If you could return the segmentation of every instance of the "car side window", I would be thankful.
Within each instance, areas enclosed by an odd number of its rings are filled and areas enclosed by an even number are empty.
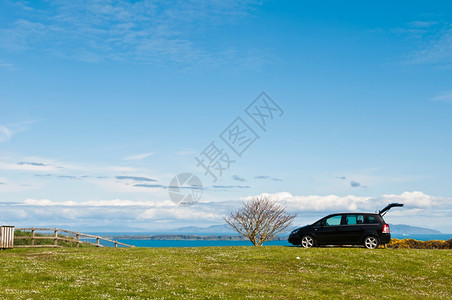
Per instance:
[[[378,224],[379,222],[379,220],[374,216],[368,216],[364,219],[364,223],[367,224]]]
[[[342,215],[336,215],[338,216],[333,216],[325,220],[325,226],[337,226],[341,224]]]
[[[357,224],[357,215],[346,215],[345,225],[352,225]]]
[[[364,222],[364,216],[362,215],[357,215],[356,224],[363,224]]]
[[[362,215],[351,214],[347,214],[345,220],[345,225],[350,225],[363,224],[364,222],[364,216]]]

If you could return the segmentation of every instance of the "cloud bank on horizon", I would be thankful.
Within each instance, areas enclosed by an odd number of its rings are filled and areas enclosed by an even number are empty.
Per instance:
[[[169,200],[159,201],[136,201],[119,199],[95,201],[53,201],[46,199],[27,199],[21,202],[0,203],[3,214],[0,218],[0,222],[7,224],[12,222],[18,226],[41,226],[61,224],[72,227],[89,228],[93,230],[129,230],[155,232],[174,229],[183,226],[195,226],[206,227],[211,225],[224,224],[223,219],[231,210],[239,208],[242,202],[252,199],[254,195],[230,201],[202,201],[190,207],[182,207]],[[388,194],[377,197],[363,197],[351,195],[344,196],[332,195],[321,196],[319,195],[295,196],[287,192],[281,192],[272,194],[264,193],[255,196],[266,196],[287,208],[287,212],[299,214],[296,221],[301,223],[312,222],[328,213],[339,212],[374,212],[390,203],[396,202],[405,204],[404,208],[391,211],[386,217],[387,221],[398,224],[409,223],[413,226],[420,226],[440,229],[447,233],[452,227],[441,226],[441,222],[447,220],[451,210],[449,206],[451,199],[447,198],[432,196],[419,191]],[[426,215],[437,220],[425,225]],[[122,224],[119,228],[114,224]]]

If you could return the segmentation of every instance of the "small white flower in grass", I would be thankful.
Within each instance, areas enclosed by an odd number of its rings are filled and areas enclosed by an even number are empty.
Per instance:
[[[296,259],[300,259],[300,257],[296,257]]]

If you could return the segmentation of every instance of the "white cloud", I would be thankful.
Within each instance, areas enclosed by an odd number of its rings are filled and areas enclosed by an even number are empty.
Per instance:
[[[412,192],[404,192],[399,195],[393,194],[389,194],[383,195],[380,199],[381,202],[391,203],[393,202],[404,203],[406,208],[428,208],[436,206],[443,206],[445,198],[435,197],[431,196],[419,191],[414,191]]]
[[[138,218],[144,220],[175,220],[173,221],[181,220],[185,220],[190,219],[190,220],[213,221],[218,221],[222,219],[222,214],[201,210],[197,207],[193,207],[189,208],[185,207],[173,207],[175,208],[153,209],[148,209],[141,213]]]
[[[452,101],[452,91],[448,91],[450,92],[443,93],[436,96],[431,99],[433,101],[447,102],[451,103]]]
[[[36,123],[36,121],[22,121],[24,122],[19,122],[13,123],[6,125],[0,125],[0,142],[4,142],[10,140],[16,133],[25,131],[34,123]],[[1,59],[0,61],[0,67],[2,66]]]
[[[294,196],[287,192],[279,192],[281,193],[270,194],[264,193],[258,196],[267,196],[279,202],[285,206],[290,210],[297,211],[319,211],[342,210],[355,210],[368,204],[371,198],[369,197],[362,197],[350,195],[346,196],[329,195],[325,196],[316,195],[302,196]],[[253,196],[244,198],[244,200],[250,200]]]
[[[30,49],[32,44],[38,40],[46,35],[47,30],[50,30],[45,25],[39,22],[36,22],[23,19],[18,19],[8,26],[3,26],[0,30],[0,36],[1,48],[5,48],[11,50],[23,50]]]
[[[11,137],[12,137],[13,133],[11,130],[4,126],[0,125],[0,142],[8,141]]]
[[[15,50],[27,50],[45,46],[46,51],[64,57],[90,62],[96,62],[104,60],[113,60],[120,61],[128,58],[147,63],[162,64],[181,64],[190,65],[203,63],[205,65],[222,64],[226,61],[234,61],[241,65],[253,65],[265,63],[265,59],[260,59],[260,50],[244,49],[237,50],[226,47],[209,47],[198,42],[197,37],[205,31],[211,30],[218,25],[230,24],[247,16],[261,2],[252,0],[242,1],[208,1],[198,0],[154,1],[148,0],[132,2],[120,0],[116,1],[100,0],[98,1],[62,1],[50,2],[46,11],[39,8],[21,11],[21,18],[4,25],[0,32],[0,47]]]
[[[0,194],[5,195],[6,195],[6,199],[9,199],[13,194],[22,193],[29,193],[29,192],[38,190],[43,187],[42,186],[41,184],[32,183],[34,184],[23,183],[17,182],[13,179],[2,177],[0,177]]]
[[[154,152],[149,152],[147,153],[139,154],[128,156],[122,159],[125,160],[140,160],[150,156],[154,154]]]
[[[158,202],[146,201],[137,201],[117,199],[109,200],[87,201],[78,202],[74,201],[53,201],[46,199],[27,199],[20,205],[35,206],[59,206],[82,207],[173,207],[177,205],[169,200],[162,201]]]
[[[331,195],[322,196],[318,195],[296,196],[286,192],[271,194],[264,193],[258,196],[268,196],[272,199],[278,201],[292,211],[358,211],[372,211],[382,208],[389,203],[395,202],[404,203],[406,208],[410,209],[438,207],[443,207],[452,200],[449,199],[431,196],[419,191],[405,192],[399,195],[393,194],[388,194],[377,197],[370,197],[349,195],[345,196]],[[250,200],[253,196],[243,198],[243,200]]]
[[[45,197],[50,194],[56,199],[67,200],[86,201],[92,199],[93,195],[109,198],[115,197],[124,198],[156,199],[160,200],[168,198],[168,192],[166,188],[171,175],[161,174],[157,171],[153,170],[124,166],[99,165],[64,161],[41,157],[10,155],[0,158],[0,171],[7,180],[0,181],[5,183],[0,185],[0,193],[6,195],[7,192],[14,192],[15,199],[21,196],[26,197]],[[119,180],[116,178],[123,178],[140,179],[153,178],[153,188],[139,184],[143,183],[135,180]],[[31,189],[36,192],[31,194]]]
[[[7,170],[41,171],[51,171],[57,173],[66,172],[66,173],[70,172],[70,175],[76,175],[79,173],[83,173],[83,175],[90,174],[99,174],[104,176],[107,174],[112,176],[125,173],[138,173],[143,171],[135,167],[107,165],[100,165],[72,162],[61,161],[46,157],[24,156],[11,156],[0,161],[0,169]]]
[[[407,24],[411,26],[411,27],[424,28],[428,28],[433,26],[437,24],[437,22],[435,21],[414,21]]]
[[[15,69],[13,64],[4,62],[3,60],[0,60],[0,67],[3,68],[9,69],[9,70],[13,71]]]
[[[322,195],[294,196],[287,192],[283,192],[271,194],[263,193],[258,196],[267,196],[277,201],[286,207],[291,211],[315,211],[319,212],[338,211],[374,211],[376,206],[380,209],[390,203],[396,202],[405,204],[405,209],[411,209],[416,210],[421,209],[446,207],[451,204],[452,199],[431,196],[419,191],[405,192],[399,194],[387,194],[377,197],[368,197],[349,195],[345,196],[331,195]],[[60,207],[116,207],[159,208],[170,209],[168,210],[179,209],[189,215],[196,216],[200,216],[198,212],[202,213],[213,208],[220,214],[226,213],[234,206],[238,206],[240,202],[234,201],[203,201],[193,206],[187,207],[179,207],[170,200],[148,201],[139,201],[118,199],[108,200],[86,201],[53,201],[46,199],[27,199],[17,205],[33,206]],[[242,200],[248,201],[255,196],[243,197]]]
[[[76,228],[86,227],[97,228],[108,226],[105,230],[123,225],[123,232],[127,227],[155,229],[157,225],[167,229],[190,225],[217,224],[222,223],[222,214],[208,205],[203,204],[190,207],[184,207],[178,206],[169,200],[159,201],[137,201],[117,199],[109,200],[76,202],[72,201],[55,201],[47,199],[28,199],[22,202],[0,204],[1,215],[0,216],[0,223],[10,224],[18,226],[41,226],[50,225],[60,227],[72,226]]]
[[[195,155],[197,152],[195,150],[189,149],[184,149],[180,151],[175,154],[182,156],[189,155]]]
[[[421,64],[425,63],[444,64],[448,65],[452,63],[452,30],[450,26],[442,30],[437,31],[437,33],[424,38],[423,40],[427,41],[419,50],[412,53],[411,58],[412,62]]]
[[[7,170],[11,170],[32,171],[57,171],[61,169],[61,167],[54,165],[40,163],[26,162],[10,163],[0,162],[0,169]]]
[[[216,224],[224,224],[223,217],[231,211],[241,206],[241,201],[237,200],[227,201],[221,201],[204,200],[188,207],[177,206],[166,197],[161,200],[144,200],[116,199],[93,201],[58,201],[46,199],[27,199],[21,202],[13,203],[0,203],[0,220],[6,224],[26,226],[36,226],[52,224],[56,226],[70,225],[77,229],[86,226],[103,228],[108,232],[108,227],[129,226],[135,228],[145,228],[152,229],[159,225],[163,229],[178,228],[189,224],[204,227]],[[385,217],[386,221],[392,224],[405,224],[439,229],[445,232],[452,230],[449,221],[452,213],[451,208],[452,199],[433,196],[419,191],[412,191],[399,194],[387,194],[377,197],[366,197],[350,195],[345,196],[333,195],[319,195],[295,196],[290,193],[284,192],[269,194],[262,194],[279,201],[290,212],[298,214],[295,225],[313,222],[328,213],[337,212],[357,211],[372,212],[383,207],[392,202],[404,203],[406,207],[391,210]],[[251,199],[251,196],[240,199],[245,201]]]

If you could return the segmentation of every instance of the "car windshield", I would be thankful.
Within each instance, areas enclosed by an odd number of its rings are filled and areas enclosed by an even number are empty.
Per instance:
[[[326,219],[325,222],[325,226],[336,226],[341,224],[342,215],[337,215]]]

